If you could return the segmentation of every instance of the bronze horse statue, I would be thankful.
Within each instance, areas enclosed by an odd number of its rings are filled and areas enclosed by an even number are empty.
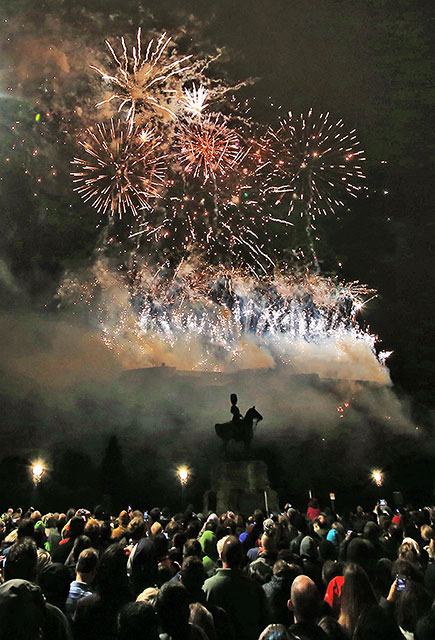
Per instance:
[[[245,417],[238,421],[231,421],[220,424],[215,424],[215,430],[218,437],[223,440],[224,446],[224,451],[226,451],[229,440],[234,440],[238,442],[243,442],[246,450],[248,450],[253,436],[253,425],[262,420],[263,418],[261,414],[256,410],[254,406],[247,410]]]

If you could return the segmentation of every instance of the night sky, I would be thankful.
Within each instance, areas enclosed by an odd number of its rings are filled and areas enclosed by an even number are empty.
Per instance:
[[[250,116],[259,123],[276,125],[279,114],[288,112],[330,112],[333,119],[343,118],[348,129],[356,128],[366,155],[367,190],[357,199],[350,198],[336,215],[322,216],[316,222],[316,248],[323,276],[338,274],[343,281],[360,281],[379,292],[358,317],[361,325],[380,336],[380,348],[394,352],[388,363],[396,393],[410,404],[414,417],[429,428],[435,403],[434,207],[433,178],[435,152],[433,132],[434,80],[434,9],[432,0],[271,0],[267,2],[180,0],[116,3],[112,0],[65,0],[35,3],[25,0],[3,0],[0,9],[1,30],[0,83],[0,274],[2,341],[0,352],[6,433],[18,438],[39,397],[33,388],[48,379],[52,394],[58,379],[58,393],[82,377],[102,381],[123,369],[113,353],[102,345],[84,309],[61,310],[58,293],[61,282],[121,248],[125,232],[119,223],[105,232],[108,217],[97,213],[72,190],[70,161],[77,153],[77,140],[96,118],[95,102],[101,87],[88,65],[108,63],[104,39],[115,41],[121,34],[133,39],[138,26],[151,33],[168,31],[178,43],[179,51],[199,57],[223,49],[223,56],[208,70],[209,78],[220,77],[227,86],[249,81],[236,94],[251,105]],[[293,232],[280,240],[300,248],[301,236]],[[112,233],[116,240],[114,249],[106,240]]]

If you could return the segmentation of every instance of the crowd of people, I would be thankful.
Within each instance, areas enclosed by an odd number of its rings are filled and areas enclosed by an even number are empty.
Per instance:
[[[422,640],[435,639],[435,508],[393,510],[379,503],[370,513],[357,506],[355,512],[339,516],[328,509],[322,511],[316,499],[311,500],[305,514],[289,506],[280,514],[264,514],[258,509],[249,518],[232,512],[197,514],[191,510],[171,516],[168,509],[153,508],[149,513],[129,508],[113,518],[100,505],[91,512],[84,508],[42,515],[38,510],[9,509],[0,518],[0,552],[2,571],[0,590],[0,639],[33,640],[99,639],[194,640],[400,640]]]

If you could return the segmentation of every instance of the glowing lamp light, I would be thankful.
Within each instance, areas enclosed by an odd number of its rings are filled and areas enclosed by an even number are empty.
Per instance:
[[[189,470],[185,467],[181,467],[177,469],[177,474],[181,483],[182,484],[186,484],[188,480],[189,476]]]
[[[38,463],[34,463],[32,466],[32,475],[33,481],[35,485],[39,483],[41,480],[44,474],[45,470],[42,464]]]
[[[383,476],[382,471],[378,470],[373,470],[372,473],[372,479],[375,484],[380,487],[383,483]]]

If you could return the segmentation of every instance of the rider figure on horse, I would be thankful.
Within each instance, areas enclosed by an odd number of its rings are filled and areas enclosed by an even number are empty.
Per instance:
[[[231,405],[232,421],[236,430],[240,433],[240,431],[243,426],[242,421],[243,417],[237,404],[238,400],[236,393],[231,393],[230,397]]]

